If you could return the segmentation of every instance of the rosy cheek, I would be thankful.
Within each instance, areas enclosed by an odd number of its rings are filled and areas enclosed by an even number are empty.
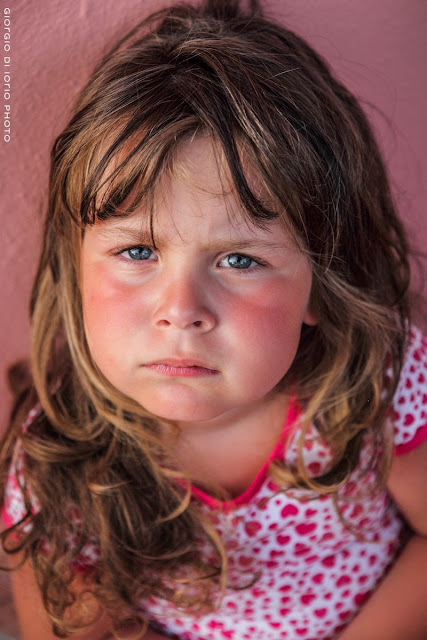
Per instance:
[[[112,279],[107,270],[100,267],[95,267],[87,271],[83,280],[83,303],[86,322],[89,326],[93,323],[98,325],[98,330],[103,327],[113,329],[127,319],[129,320],[132,315],[132,309],[135,305],[135,298],[134,291],[122,282]]]
[[[261,287],[251,295],[236,301],[235,309],[238,314],[246,317],[246,321],[252,322],[269,327],[276,324],[282,324],[285,318],[291,321],[303,316],[308,296],[307,292],[296,292],[293,287],[277,286],[276,282],[271,284]]]

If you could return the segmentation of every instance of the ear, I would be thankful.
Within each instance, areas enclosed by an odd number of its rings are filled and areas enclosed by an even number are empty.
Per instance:
[[[309,311],[307,311],[305,317],[304,315],[303,323],[309,326],[314,326],[318,324],[318,322],[317,318],[314,314]]]

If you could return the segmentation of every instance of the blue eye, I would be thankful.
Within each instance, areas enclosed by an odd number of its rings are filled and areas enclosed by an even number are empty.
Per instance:
[[[152,251],[149,247],[145,246],[136,246],[125,250],[120,253],[134,261],[142,261],[147,260],[152,256]]]
[[[241,254],[237,253],[233,253],[225,257],[221,262],[228,261],[228,266],[233,268],[242,270],[247,269],[254,266],[259,266],[260,263],[248,256]]]

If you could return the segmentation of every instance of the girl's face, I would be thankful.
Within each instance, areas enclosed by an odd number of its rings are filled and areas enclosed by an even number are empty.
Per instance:
[[[302,323],[315,324],[315,319],[310,310],[311,268],[307,257],[297,249],[278,221],[269,222],[263,230],[252,224],[243,212],[223,170],[219,169],[210,139],[198,137],[180,147],[177,160],[182,170],[178,175],[163,179],[161,192],[155,202],[155,237],[157,250],[152,247],[149,229],[149,213],[142,208],[126,218],[113,217],[87,228],[82,245],[82,289],[85,329],[92,356],[100,370],[113,385],[156,416],[179,422],[217,424],[249,414],[270,401],[271,392],[290,368],[298,347]]]

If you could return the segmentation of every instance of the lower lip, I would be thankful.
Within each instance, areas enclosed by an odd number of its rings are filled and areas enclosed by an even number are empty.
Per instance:
[[[151,364],[144,367],[169,377],[206,377],[218,374],[218,370],[213,370],[198,366],[194,366],[178,367],[166,364]]]

